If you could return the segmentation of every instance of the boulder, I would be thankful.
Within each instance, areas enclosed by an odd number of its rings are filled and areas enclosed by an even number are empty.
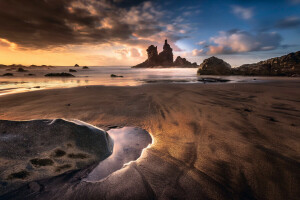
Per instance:
[[[192,63],[186,60],[186,59],[179,56],[175,59],[174,64],[174,66],[178,66],[186,68],[193,68],[198,67],[197,63]]]
[[[25,70],[21,67],[19,67],[17,71],[18,72],[28,72],[28,70]]]
[[[205,59],[200,65],[197,74],[200,75],[230,75],[231,73],[231,65],[221,59],[218,58],[213,56],[212,57]]]
[[[69,121],[62,119],[47,120],[17,121],[0,120],[0,196],[4,193],[17,188],[26,183],[44,178],[56,176],[67,171],[85,168],[106,158],[112,153],[113,146],[113,142],[109,135],[103,130],[91,125],[78,120]]]
[[[77,64],[75,64],[74,67],[79,67],[79,65]]]
[[[89,67],[85,66],[81,69],[89,69]]]
[[[77,71],[73,69],[69,69],[69,72],[77,72]]]

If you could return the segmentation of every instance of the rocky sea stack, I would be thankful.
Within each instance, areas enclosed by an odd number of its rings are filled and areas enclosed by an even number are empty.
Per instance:
[[[200,75],[230,75],[231,73],[231,65],[221,59],[213,56],[212,57],[205,59],[200,65],[197,73]]]
[[[157,47],[158,46],[150,45],[147,50],[148,58],[148,59],[142,63],[139,64],[135,66],[132,67],[135,68],[149,68],[164,67],[162,68],[169,67],[197,67],[197,63],[192,63],[188,61],[184,58],[181,58],[179,55],[176,59],[174,63],[173,60],[173,50],[166,39],[163,47],[163,51],[158,54]]]
[[[204,60],[203,63],[201,63],[197,73],[199,75],[238,75],[261,76],[300,76],[300,51],[297,52],[288,54],[280,57],[272,58],[267,60],[252,64],[245,64],[239,67],[235,68],[231,68],[231,66],[227,63],[221,59],[214,57],[214,56]]]

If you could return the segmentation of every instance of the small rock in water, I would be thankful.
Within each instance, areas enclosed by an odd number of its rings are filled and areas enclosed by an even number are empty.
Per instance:
[[[19,67],[17,71],[20,72],[27,72],[29,70],[24,70],[24,69],[20,67],[20,69]]]
[[[111,74],[111,77],[114,77],[112,78],[117,77],[122,77],[124,76],[114,75],[116,74]]]
[[[13,73],[6,73],[1,76],[13,76]]]
[[[208,82],[227,82],[231,81],[227,79],[215,78],[202,78],[197,80],[200,82],[205,82],[203,83]]]
[[[44,76],[48,77],[74,77],[74,75],[67,73],[63,72],[61,73],[49,73]]]

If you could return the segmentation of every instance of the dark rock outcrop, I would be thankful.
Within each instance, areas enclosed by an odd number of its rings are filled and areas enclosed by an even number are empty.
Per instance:
[[[89,69],[89,67],[85,66],[81,69]]]
[[[28,70],[26,70],[21,67],[19,67],[17,71],[18,72],[28,72]]]
[[[206,59],[203,62],[200,66],[197,73],[200,75],[238,75],[261,76],[290,76],[295,77],[300,76],[300,51],[292,53],[279,57],[272,58],[267,60],[252,64],[245,64],[239,67],[235,68],[231,68],[229,64],[220,59],[213,57]]]
[[[205,59],[200,65],[197,74],[200,75],[230,75],[231,73],[231,65],[221,59],[218,58],[213,56],[212,57]]]
[[[1,76],[13,76],[13,73],[6,73]]]
[[[168,67],[196,67],[197,64],[195,63],[192,64],[185,59],[180,57],[178,59],[178,56],[175,62],[173,62],[173,50],[166,39],[163,47],[163,51],[158,54],[157,47],[158,46],[150,45],[147,50],[148,58],[146,61],[135,66],[132,67],[135,68],[148,68],[163,67],[161,68]]]
[[[69,73],[61,72],[63,73],[49,73],[44,76],[48,77],[73,77],[75,76]]]
[[[172,66],[173,64],[173,50],[167,42],[167,41],[166,39],[163,47],[163,51],[158,55],[159,64],[163,66]]]
[[[146,61],[135,66],[132,68],[145,68],[157,66],[159,62],[158,55],[157,47],[154,46],[154,45],[150,45],[152,46],[149,46],[147,50],[146,50],[148,55],[148,59]]]
[[[174,62],[174,66],[179,66],[185,68],[193,68],[198,67],[197,63],[193,62],[195,63],[192,63],[186,60],[186,59],[179,56],[178,56]]]
[[[114,78],[118,77],[123,78],[123,77],[124,76],[120,75],[111,74],[111,77]]]
[[[69,72],[77,72],[77,71],[73,69],[69,69]]]
[[[292,53],[279,57],[272,58],[267,60],[252,64],[246,64],[239,67],[235,68],[232,69],[232,74],[235,75],[248,75],[269,76],[293,76],[300,75],[300,51],[297,52],[293,53]]]
[[[103,130],[91,125],[78,120],[68,121],[61,119],[50,120],[14,121],[0,120],[0,131],[1,129],[0,139],[0,196],[4,193],[9,191],[29,182],[38,180],[49,177],[54,177],[67,171],[81,169],[92,165],[108,157],[112,152],[113,146],[113,142],[109,135]]]
[[[74,67],[79,67],[79,65],[77,64],[75,64]]]

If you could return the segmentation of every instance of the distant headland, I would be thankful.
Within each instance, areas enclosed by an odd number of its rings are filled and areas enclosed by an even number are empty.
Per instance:
[[[196,68],[198,67],[197,63],[192,63],[188,61],[184,58],[181,58],[179,55],[174,62],[173,59],[173,50],[168,43],[166,39],[163,47],[163,51],[158,54],[157,47],[158,46],[150,45],[147,50],[148,58],[148,59],[142,63],[139,64],[135,66],[132,67],[135,68],[165,68],[169,67],[188,68]]]
[[[213,56],[204,60],[200,65],[198,71],[198,75],[232,75],[255,76],[300,76],[300,51],[292,53],[279,57],[273,58],[256,63],[250,64],[245,64],[239,67],[233,68],[226,62],[218,58]]]

